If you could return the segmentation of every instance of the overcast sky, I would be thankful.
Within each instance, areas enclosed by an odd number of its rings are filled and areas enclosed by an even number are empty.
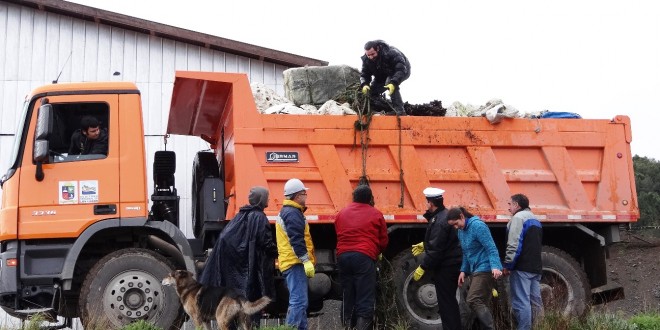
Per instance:
[[[383,39],[406,54],[412,65],[412,76],[400,86],[404,100],[419,104],[441,99],[445,108],[455,101],[478,106],[495,97],[524,112],[545,110],[577,112],[585,118],[610,119],[619,114],[631,116],[633,133],[632,153],[659,160],[660,118],[660,0],[614,1],[566,1],[493,1],[489,0],[469,1],[320,1],[306,0],[270,1],[229,1],[75,0],[74,2],[191,30],[327,61],[332,65],[346,64],[359,68],[364,42],[374,39]]]

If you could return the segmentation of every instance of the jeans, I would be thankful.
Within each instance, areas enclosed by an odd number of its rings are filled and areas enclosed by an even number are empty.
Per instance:
[[[543,307],[540,290],[540,284],[541,274],[538,274],[515,270],[510,272],[510,285],[511,303],[514,316],[517,322],[517,330],[528,330],[532,328],[533,319],[543,314]]]
[[[304,267],[302,264],[297,264],[283,272],[289,292],[289,304],[286,317],[286,325],[301,330],[306,330],[307,326],[308,291],[308,280],[305,274]]]
[[[362,253],[358,252],[345,252],[338,256],[338,267],[343,293],[342,308],[341,315],[345,326],[352,326],[354,320],[360,317],[371,320],[374,314],[376,286],[377,280],[376,264],[374,260]]]

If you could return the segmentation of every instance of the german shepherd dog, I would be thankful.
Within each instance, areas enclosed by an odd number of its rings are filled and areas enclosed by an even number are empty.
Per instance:
[[[185,311],[192,319],[196,328],[203,326],[206,330],[211,330],[211,322],[214,318],[217,321],[219,329],[226,330],[234,319],[237,319],[241,329],[249,330],[250,324],[249,316],[260,311],[268,305],[271,301],[269,297],[265,296],[253,302],[248,301],[245,296],[234,289],[223,287],[210,287],[202,285],[194,279],[191,272],[184,270],[175,270],[162,280],[162,285],[174,285],[181,302]]]

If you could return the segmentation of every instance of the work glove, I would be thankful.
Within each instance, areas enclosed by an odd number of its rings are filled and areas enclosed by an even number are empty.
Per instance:
[[[310,278],[314,277],[315,273],[315,268],[312,262],[308,260],[303,263],[305,273],[308,278]]]
[[[390,96],[391,95],[393,94],[395,90],[395,86],[394,85],[390,83],[390,84],[385,85],[384,87],[388,90]]]
[[[413,256],[416,256],[424,252],[424,244],[425,243],[421,242],[420,243],[412,245],[412,252]]]
[[[492,290],[492,296],[496,298],[500,295],[499,294],[498,291],[494,288]]]
[[[383,257],[383,256],[381,252],[378,256],[378,261],[382,261]]]
[[[362,87],[362,93],[365,95],[369,94],[370,88],[370,86],[368,85],[366,85]]]
[[[424,275],[425,271],[421,266],[418,266],[415,270],[413,274],[413,277],[414,281],[419,281],[423,275]]]

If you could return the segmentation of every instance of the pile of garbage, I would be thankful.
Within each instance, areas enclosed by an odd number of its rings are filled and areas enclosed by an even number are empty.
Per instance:
[[[359,81],[360,73],[357,69],[344,65],[337,66],[311,67],[292,68],[284,71],[284,96],[279,95],[275,91],[260,83],[251,84],[252,91],[258,111],[265,114],[356,115],[358,109],[366,104],[365,97],[359,91]],[[512,106],[505,104],[501,99],[492,99],[485,104],[477,107],[469,104],[465,105],[459,102],[453,102],[446,110],[439,99],[423,104],[411,104],[407,102],[403,105],[407,115],[414,116],[480,117],[485,117],[493,124],[499,123],[503,118],[543,118],[547,117],[560,118],[581,118],[575,113],[551,113],[546,110],[533,113],[522,113]],[[394,111],[386,98],[372,97],[370,101],[368,110],[375,115],[395,115]]]

